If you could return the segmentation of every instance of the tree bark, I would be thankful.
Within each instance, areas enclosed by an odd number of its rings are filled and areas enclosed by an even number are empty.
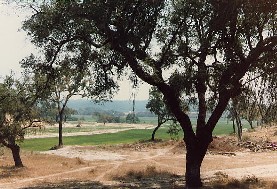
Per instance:
[[[253,125],[253,121],[249,121],[249,122],[251,129],[254,129]]]
[[[61,147],[63,146],[63,142],[62,129],[62,116],[60,116],[59,125],[59,142],[58,146]]]
[[[14,139],[13,137],[8,140],[10,141],[1,140],[0,138],[0,143],[4,145],[5,147],[9,148],[12,152],[13,157],[15,165],[15,167],[24,167],[24,166],[21,159],[20,154],[20,148],[15,142],[15,137]]]
[[[186,142],[187,151],[186,158],[186,172],[185,176],[186,180],[186,187],[187,189],[192,188],[198,188],[203,186],[200,173],[201,169],[200,169],[209,145],[212,140],[212,139],[204,137],[194,139],[192,138],[188,140],[184,141]]]
[[[158,124],[157,127],[155,127],[152,133],[151,140],[154,141],[155,141],[155,137],[156,131],[160,128],[161,124]]]
[[[197,153],[196,149],[187,148],[186,161],[186,171],[185,176],[186,184],[186,188],[195,187],[202,187],[203,184],[202,183],[200,175],[200,169],[202,162],[200,156],[201,155]]]
[[[237,132],[238,140],[241,141],[242,141],[242,125],[241,121],[239,117],[236,117],[236,122],[237,128],[238,134]]]
[[[236,134],[235,120],[235,119],[234,117],[232,121],[233,133]]]
[[[22,167],[24,166],[21,159],[20,154],[20,147],[16,144],[14,145],[10,145],[9,149],[10,148],[11,149],[15,165],[15,167]]]

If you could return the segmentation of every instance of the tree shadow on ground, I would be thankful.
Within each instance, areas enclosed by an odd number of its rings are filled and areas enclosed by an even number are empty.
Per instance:
[[[66,181],[58,183],[41,183],[41,184],[36,186],[23,188],[24,189],[51,189],[55,188],[64,189],[113,189],[113,187],[112,186],[108,186],[101,184],[103,183],[92,181],[81,181],[75,180],[73,181]]]
[[[36,186],[23,188],[24,189],[52,189],[56,188],[63,189],[116,189],[158,189],[156,188],[165,189],[183,189],[184,187],[183,183],[182,183],[178,186],[179,185],[175,183],[176,180],[171,179],[169,180],[162,178],[154,180],[153,178],[142,178],[144,179],[132,180],[120,180],[118,184],[110,185],[106,185],[99,182],[93,181],[68,181],[57,183],[42,183]]]
[[[171,179],[167,180],[166,178],[162,178],[154,180],[153,178],[145,178],[138,180],[133,180],[123,181],[119,184],[111,185],[105,185],[99,182],[91,181],[67,181],[59,183],[44,183],[37,186],[22,188],[25,189],[52,189],[56,188],[63,189],[184,189],[184,178],[181,177],[177,179]],[[227,183],[207,183],[200,189],[254,189],[252,188],[259,189],[272,189],[277,187],[277,182],[271,182],[270,184],[266,183],[253,183],[245,180],[241,181],[236,180],[232,180]]]
[[[80,181],[76,180],[72,181],[67,181],[59,183],[42,183],[37,186],[24,188],[25,189],[54,189],[52,188],[66,189],[70,188],[71,189],[185,189],[185,180],[184,176],[177,175],[166,172],[157,172],[154,168],[149,168],[144,171],[130,171],[126,174],[122,176],[114,177],[113,179],[117,184],[110,185],[106,185],[102,183],[94,181]],[[205,181],[204,185],[206,185],[200,189],[248,189],[252,188],[259,189],[270,189],[277,188],[277,182],[266,182],[257,178],[253,176],[249,177],[239,180],[230,178],[226,175],[222,173],[216,175],[210,181]]]

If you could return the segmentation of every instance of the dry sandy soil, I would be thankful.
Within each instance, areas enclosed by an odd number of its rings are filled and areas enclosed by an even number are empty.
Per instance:
[[[66,146],[61,149],[39,153],[23,152],[22,157],[25,167],[18,169],[12,167],[13,164],[11,156],[7,150],[4,155],[0,156],[0,188],[88,188],[176,188],[180,188],[184,187],[185,159],[185,151],[183,142],[170,141],[165,142],[148,142],[124,145],[108,146],[90,146],[86,147],[76,146]],[[214,178],[219,174],[231,178],[235,178],[239,179],[247,177],[252,177],[266,180],[277,181],[277,151],[265,150],[258,152],[252,152],[247,149],[237,147],[235,139],[228,137],[215,138],[215,139],[202,165],[202,177],[204,182],[208,182]],[[277,126],[260,130],[256,132],[245,133],[246,138],[258,141],[268,140],[273,141],[277,141]],[[271,187],[277,188],[277,184]],[[147,180],[147,176],[152,178]]]

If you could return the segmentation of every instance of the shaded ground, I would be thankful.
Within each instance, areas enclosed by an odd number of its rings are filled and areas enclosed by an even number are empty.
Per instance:
[[[110,146],[92,146],[88,147],[70,146],[57,150],[49,151],[44,154],[39,153],[23,152],[22,157],[26,168],[14,169],[11,155],[6,151],[0,158],[0,188],[94,188],[162,188],[167,189],[184,187],[185,155],[184,145],[182,142],[169,141],[165,142],[149,142]],[[235,138],[225,137],[215,138],[203,163],[202,170],[202,177],[208,188],[227,188],[228,183],[223,187],[225,180],[229,180],[231,184],[230,188],[243,188],[242,186],[250,187],[253,183],[258,189],[260,185],[268,185],[268,188],[276,188],[277,184],[271,181],[277,181],[277,151],[265,150],[258,152],[254,152],[237,145]],[[257,141],[262,141],[266,130],[261,130],[263,131],[247,133],[248,139],[253,138]],[[267,133],[267,141],[276,141],[275,132],[276,128],[266,129]],[[266,184],[258,179],[261,179],[272,183]],[[213,187],[208,185],[214,182]],[[215,184],[219,180],[219,184]]]

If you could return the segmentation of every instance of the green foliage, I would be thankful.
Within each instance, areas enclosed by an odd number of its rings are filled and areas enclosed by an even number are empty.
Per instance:
[[[64,1],[50,2],[39,7],[40,14],[35,14],[25,22],[23,27],[29,34],[36,45],[44,49],[46,62],[50,62],[50,67],[42,61],[35,61],[31,59],[23,64],[27,67],[34,66],[43,73],[47,70],[53,70],[52,75],[59,75],[54,71],[63,68],[74,71],[77,80],[85,77],[81,73],[95,76],[93,80],[88,79],[83,86],[88,83],[87,89],[93,89],[90,94],[101,96],[102,92],[111,94],[116,86],[114,75],[120,76],[128,65],[137,76],[146,82],[159,88],[174,114],[178,120],[182,119],[181,111],[185,112],[180,101],[181,97],[185,94],[187,101],[194,101],[198,94],[204,95],[209,93],[199,109],[205,110],[208,105],[210,110],[214,110],[219,100],[219,94],[227,99],[238,95],[243,90],[240,81],[243,76],[251,72],[254,73],[265,72],[272,75],[275,66],[274,62],[276,58],[275,47],[276,30],[274,26],[276,15],[276,6],[274,1],[259,2],[245,1],[221,1],[217,3],[210,1],[192,1],[188,0],[168,1],[147,1],[141,2],[133,1],[124,2],[118,0],[114,1],[80,2],[72,1],[68,2]],[[154,45],[158,46],[161,51],[153,52]],[[216,123],[209,123],[210,127],[214,127]],[[164,73],[171,68],[169,75]],[[222,112],[214,114],[221,117]],[[207,119],[202,117],[202,124]],[[222,103],[218,106],[227,106]],[[239,67],[244,69],[235,69]]]
[[[23,140],[24,136],[24,127],[30,126],[29,125],[36,114],[35,102],[33,100],[32,95],[29,90],[28,85],[23,85],[28,81],[21,82],[14,80],[12,76],[7,76],[4,81],[4,82],[0,84],[0,138],[0,142],[6,146],[14,144],[16,140]]]
[[[171,139],[174,140],[178,140],[179,138],[179,133],[181,130],[180,125],[179,125],[176,123],[171,123],[169,126],[167,133],[169,134]]]
[[[138,77],[149,84],[158,88],[172,113],[186,133],[185,140],[193,151],[197,151],[200,143],[206,143],[211,140],[202,136],[212,137],[212,132],[228,104],[228,100],[242,94],[245,76],[253,73],[255,78],[262,78],[266,80],[276,73],[276,50],[277,44],[276,27],[277,7],[276,0],[260,1],[256,0],[242,1],[211,1],[173,0],[163,1],[115,0],[113,1],[52,1],[38,8],[38,13],[34,15],[24,23],[24,28],[30,35],[34,43],[43,49],[44,55],[44,64],[35,63],[40,69],[55,75],[52,71],[57,68],[70,66],[75,68],[76,72],[90,71],[89,84],[89,94],[101,97],[111,97],[116,90],[116,79],[125,73],[128,68]],[[191,121],[182,103],[182,99],[195,101],[197,97],[198,110],[197,133],[193,132]],[[197,187],[201,185],[200,178],[193,178],[198,180],[198,185],[190,181],[190,175],[186,175],[188,187]],[[191,159],[193,165],[202,162],[195,162],[200,156],[193,159],[193,155],[188,155]],[[209,118],[207,113],[208,107],[211,113]]]
[[[52,102],[52,103],[48,101],[40,101],[38,105],[39,109],[39,115],[41,119],[47,122],[53,122],[53,124],[56,120],[57,110],[55,103]]]
[[[164,101],[162,93],[155,87],[152,87],[149,92],[149,99],[147,105],[146,103],[146,108],[151,112],[158,116],[158,125],[160,125],[166,122],[166,121],[174,119],[174,117],[172,114]]]
[[[121,122],[120,117],[121,116],[116,116],[107,112],[95,112],[97,113],[93,113],[97,116],[97,122],[102,123],[119,123]]]
[[[135,113],[129,113],[128,115],[127,113],[126,119],[126,123],[140,123],[140,120]]]

